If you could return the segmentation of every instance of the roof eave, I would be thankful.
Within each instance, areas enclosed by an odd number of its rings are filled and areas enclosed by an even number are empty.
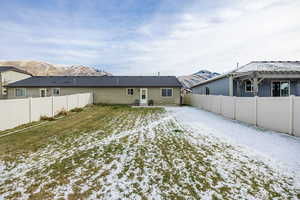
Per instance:
[[[191,87],[192,88],[202,85],[207,83],[221,79],[227,77],[231,75],[231,73],[225,73],[227,74],[220,75],[216,77],[212,78],[197,84]]]

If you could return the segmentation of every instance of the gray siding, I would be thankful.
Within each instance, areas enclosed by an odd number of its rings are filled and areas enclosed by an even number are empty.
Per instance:
[[[205,94],[206,92],[206,87],[208,87],[211,95],[220,95],[229,96],[229,78],[225,77],[220,79],[201,85],[197,86],[191,89],[194,94]]]
[[[289,80],[290,82],[290,93],[291,95],[300,96],[300,79],[264,79],[259,85],[259,87],[258,96],[263,97],[270,97],[271,95],[271,83],[272,81]],[[252,97],[254,96],[253,93],[245,91],[245,82],[240,86],[241,96],[244,97]],[[235,80],[234,83],[234,96],[237,96],[237,84]]]
[[[296,96],[300,96],[300,81],[298,81],[296,85]]]
[[[218,95],[229,96],[229,78],[225,77],[224,78],[201,85],[192,88],[192,92],[195,94],[204,94],[206,93],[205,89],[207,86],[210,90],[210,94],[213,95]],[[259,85],[259,87],[258,96],[263,97],[270,97],[271,95],[271,82],[274,81],[284,81],[289,80],[290,82],[290,93],[291,95],[300,96],[300,79],[264,79]],[[243,97],[252,97],[255,95],[251,92],[246,92],[245,89],[245,82],[244,82],[240,84],[240,96]],[[237,80],[234,80],[233,85],[233,94],[234,96],[238,96]]]

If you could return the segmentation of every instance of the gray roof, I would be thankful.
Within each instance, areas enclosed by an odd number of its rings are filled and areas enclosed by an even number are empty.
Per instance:
[[[177,79],[175,76],[34,76],[29,78],[9,84],[8,87],[181,87],[181,83]]]
[[[236,69],[204,81],[193,86],[192,88],[210,82],[221,79],[230,75],[231,74],[235,74],[249,72],[255,72],[266,73],[266,72],[270,73],[274,72],[279,73],[299,73],[300,71],[300,61],[253,61]]]
[[[13,66],[0,66],[0,72],[13,71],[14,71],[30,75],[32,76],[33,75],[23,70],[17,68]]]
[[[233,71],[234,73],[249,72],[253,71],[260,72],[300,72],[300,61],[253,61]]]

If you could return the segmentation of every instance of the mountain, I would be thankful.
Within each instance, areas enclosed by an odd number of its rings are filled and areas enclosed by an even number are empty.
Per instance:
[[[207,70],[201,70],[195,73],[190,75],[180,76],[179,75],[178,80],[182,83],[183,87],[188,88],[190,88],[195,85],[199,83],[214,77],[220,75],[220,74],[215,72],[211,72]]]
[[[67,65],[51,64],[46,62],[34,61],[0,61],[0,66],[14,66],[18,68],[26,71],[36,76],[111,76],[112,74],[92,67],[81,65]]]

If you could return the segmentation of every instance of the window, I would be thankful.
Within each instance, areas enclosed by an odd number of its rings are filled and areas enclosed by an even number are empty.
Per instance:
[[[134,89],[132,88],[128,88],[127,91],[127,95],[131,95],[129,96],[134,95]]]
[[[2,90],[2,95],[7,95],[7,89],[3,87]]]
[[[46,97],[47,95],[47,89],[40,89],[40,97]]]
[[[253,83],[249,80],[248,79],[245,83],[245,91],[248,92],[253,92]]]
[[[170,88],[162,88],[161,93],[162,91],[162,97],[169,97],[173,96],[173,90]]]
[[[15,91],[15,96],[18,97],[25,97],[26,95],[26,88],[16,88]]]
[[[55,96],[60,96],[60,88],[53,88],[52,91],[52,95]]]
[[[210,94],[210,90],[207,86],[205,89],[205,94],[208,95]]]
[[[290,95],[290,85],[289,81],[276,81],[272,82],[272,95],[273,97],[288,96]]]

